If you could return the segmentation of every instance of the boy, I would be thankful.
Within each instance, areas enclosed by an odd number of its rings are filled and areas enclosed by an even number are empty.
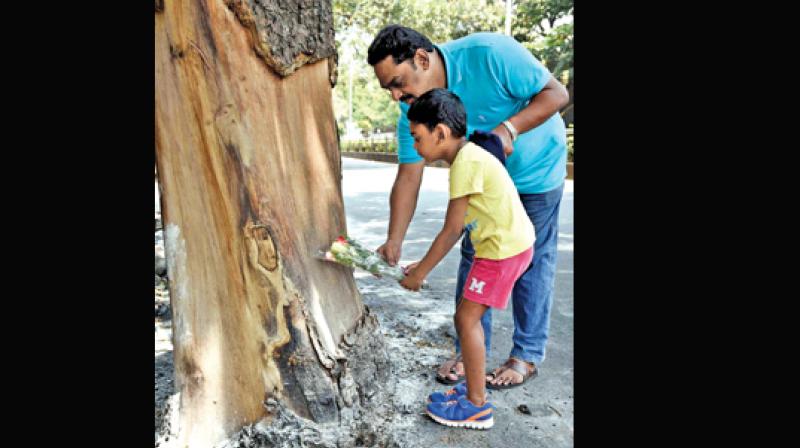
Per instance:
[[[450,163],[450,199],[444,226],[423,259],[408,266],[407,277],[399,283],[407,289],[418,290],[426,276],[441,260],[460,238],[465,228],[475,248],[475,258],[454,317],[456,328],[461,342],[466,381],[466,389],[463,383],[444,393],[430,394],[427,414],[444,425],[485,429],[493,426],[493,405],[486,400],[484,335],[480,320],[488,307],[504,309],[515,282],[531,264],[535,237],[534,228],[524,209],[512,180],[498,158],[466,139],[466,112],[458,96],[439,87],[420,96],[409,109],[408,116],[415,149],[427,162],[445,160]]]

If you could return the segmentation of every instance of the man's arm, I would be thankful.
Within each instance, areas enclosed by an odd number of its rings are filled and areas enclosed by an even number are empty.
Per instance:
[[[400,258],[402,242],[415,211],[425,163],[423,160],[415,163],[400,163],[395,181],[390,196],[390,215],[387,238],[386,242],[376,250],[392,266],[396,265]]]
[[[518,113],[508,119],[508,120],[517,131],[519,135],[540,125],[556,113],[569,102],[569,95],[567,89],[551,75],[549,80],[539,93],[533,96],[530,103]],[[501,123],[491,131],[498,135],[503,142],[505,154],[508,155],[513,151],[513,146],[512,137],[506,126]]]
[[[466,213],[468,204],[468,195],[449,200],[445,222],[442,229],[437,236],[426,254],[420,262],[409,266],[408,275],[400,282],[403,287],[413,290],[419,290],[425,278],[436,265],[441,261],[460,238],[464,227],[464,217]]]

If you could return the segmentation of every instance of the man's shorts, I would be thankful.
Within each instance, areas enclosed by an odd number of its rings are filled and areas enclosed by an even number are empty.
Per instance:
[[[508,303],[508,299],[513,289],[515,283],[530,266],[533,255],[533,246],[520,254],[504,259],[496,260],[481,258],[475,258],[466,279],[462,295],[468,300],[494,308],[505,309]]]

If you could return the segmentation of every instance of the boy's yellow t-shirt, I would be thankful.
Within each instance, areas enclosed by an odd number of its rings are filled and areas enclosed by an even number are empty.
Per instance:
[[[468,206],[464,222],[475,249],[475,257],[498,260],[515,256],[532,247],[535,240],[535,230],[525,211],[513,182],[504,166],[490,153],[472,142],[468,142],[459,151],[450,167],[449,176],[450,189],[449,194],[450,200],[469,195]]]

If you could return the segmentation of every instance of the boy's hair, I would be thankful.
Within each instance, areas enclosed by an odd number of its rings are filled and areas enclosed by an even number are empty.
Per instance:
[[[426,37],[413,29],[398,25],[394,24],[387,26],[380,30],[368,48],[368,63],[373,66],[384,59],[390,54],[397,65],[410,58],[412,67],[416,68],[413,59],[415,53],[418,48],[422,48],[429,53],[434,49],[432,42]]]
[[[407,117],[409,121],[425,125],[431,132],[440,122],[450,128],[454,137],[463,137],[466,133],[466,113],[463,104],[457,95],[443,88],[436,88],[427,92],[414,101],[407,113]]]

